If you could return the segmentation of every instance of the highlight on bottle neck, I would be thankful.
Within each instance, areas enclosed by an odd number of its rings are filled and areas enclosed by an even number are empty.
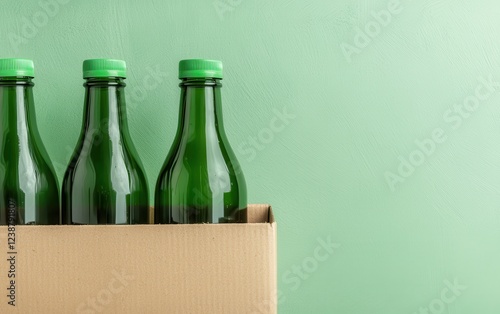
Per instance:
[[[99,129],[109,129],[110,125],[115,125],[120,121],[122,128],[125,128],[124,124],[126,121],[125,101],[122,89],[125,85],[124,80],[126,77],[126,65],[125,61],[112,59],[90,59],[83,62],[83,76],[85,80],[84,86],[86,87],[85,110],[86,114],[84,118],[89,120],[92,128]]]

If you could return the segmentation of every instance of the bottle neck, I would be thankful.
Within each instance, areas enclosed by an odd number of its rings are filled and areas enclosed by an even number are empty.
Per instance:
[[[189,141],[205,141],[215,136],[219,136],[224,134],[221,103],[221,84],[219,79],[205,78],[203,79],[184,79],[179,85],[181,88],[181,94],[179,124],[179,128],[178,132],[183,137]]]
[[[19,138],[19,145],[24,146],[23,143],[27,144],[28,138],[32,137],[32,133],[37,134],[37,128],[34,109],[33,93],[32,89],[34,85],[31,77],[0,77],[0,130],[3,134],[2,139],[6,136],[14,136]]]
[[[102,134],[108,134],[112,137],[120,137],[123,132],[128,133],[128,128],[126,112],[124,88],[126,85],[123,78],[110,77],[108,78],[88,78],[84,84],[86,89],[84,115],[84,120],[86,132],[96,132]]]

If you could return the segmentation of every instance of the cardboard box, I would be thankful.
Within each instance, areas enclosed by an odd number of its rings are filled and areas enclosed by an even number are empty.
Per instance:
[[[135,313],[229,314],[248,313],[277,313],[276,298],[276,226],[270,205],[249,205],[247,215],[249,223],[243,224],[155,225],[99,226],[16,226],[11,235],[7,226],[0,226],[0,303],[0,313],[65,313]]]

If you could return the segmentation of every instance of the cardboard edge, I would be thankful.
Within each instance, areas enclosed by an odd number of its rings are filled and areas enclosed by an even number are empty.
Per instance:
[[[267,203],[268,209],[268,222],[275,225],[276,223],[274,215],[272,208],[272,206],[268,204]]]
[[[243,214],[247,223],[271,223],[271,224],[275,223],[275,220],[271,205],[267,204],[248,204]],[[149,220],[150,224],[155,224],[154,221],[154,207],[150,205],[149,210]],[[264,219],[260,219],[256,218],[258,217],[258,212],[264,209],[267,211],[267,217],[266,221],[261,221]],[[250,206],[258,211],[257,212],[257,213],[251,212],[253,213],[249,214],[250,211],[248,209]]]
[[[278,314],[278,263],[277,259],[278,255],[277,236],[277,225],[272,208],[272,206],[268,204],[268,221],[270,225],[271,229],[271,236],[273,242],[271,246],[272,253],[271,251],[269,256],[270,274],[270,284],[272,296],[272,302],[270,302],[271,306],[271,314]]]

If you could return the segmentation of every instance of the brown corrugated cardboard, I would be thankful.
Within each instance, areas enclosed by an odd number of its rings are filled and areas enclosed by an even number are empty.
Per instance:
[[[14,246],[9,245],[10,234],[7,226],[0,226],[0,292],[0,313],[121,313],[160,313],[201,314],[276,313],[276,225],[269,205],[249,205],[246,224],[156,225],[109,226],[16,226]],[[9,304],[12,300],[15,306]]]

